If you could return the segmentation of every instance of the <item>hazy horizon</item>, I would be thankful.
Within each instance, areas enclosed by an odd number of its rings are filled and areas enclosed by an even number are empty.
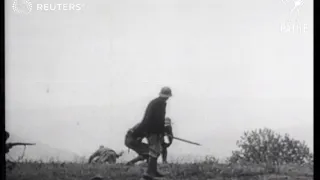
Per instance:
[[[175,0],[153,1],[103,0],[87,1],[58,0],[54,3],[79,3],[84,5],[80,11],[35,11],[36,3],[53,3],[48,0],[30,0],[33,4],[32,12],[28,14],[18,14],[12,11],[12,1],[6,0],[6,32],[6,129],[16,135],[45,143],[53,147],[87,155],[93,151],[101,144],[117,150],[126,149],[123,142],[126,131],[141,120],[148,102],[157,96],[162,85],[172,87],[173,97],[168,101],[167,114],[174,121],[174,132],[177,136],[204,144],[199,147],[176,141],[168,151],[174,153],[196,153],[202,155],[210,153],[222,156],[230,153],[242,132],[249,129],[266,127],[288,133],[300,140],[305,140],[313,150],[313,1],[305,1],[300,10],[297,23],[307,24],[308,31],[300,33],[281,32],[281,24],[288,20],[293,3],[284,4],[282,0],[260,1],[249,0],[245,1]]]

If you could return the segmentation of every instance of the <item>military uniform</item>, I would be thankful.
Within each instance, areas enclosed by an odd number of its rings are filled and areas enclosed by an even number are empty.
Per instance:
[[[111,164],[116,162],[116,160],[120,155],[117,154],[114,150],[101,146],[100,147],[100,148],[90,156],[89,161],[90,164],[91,162],[98,163],[105,163],[107,162]]]
[[[146,110],[145,115],[141,123],[138,124],[135,130],[132,134],[132,136],[137,137],[141,137],[146,136],[148,140],[149,150],[149,156],[153,157],[154,158],[158,158],[161,152],[161,146],[162,138],[164,134],[164,125],[165,115],[166,101],[159,97],[151,101],[148,106]]]
[[[164,129],[165,135],[162,140],[162,152],[161,150],[162,159],[163,163],[167,163],[167,155],[168,153],[167,148],[172,144],[173,138],[173,133],[171,124],[166,124]],[[167,137],[169,141],[167,144],[165,141],[165,137]]]
[[[140,157],[136,160],[130,161],[129,165],[130,164],[133,164],[138,161],[146,159],[149,157],[149,148],[148,144],[142,142],[143,138],[147,136],[145,134],[141,134],[137,136],[134,135],[134,133],[139,125],[141,124],[139,123],[132,127],[134,128],[129,129],[126,135],[125,140],[125,145],[129,148],[135,151]]]
[[[148,167],[147,171],[143,176],[146,180],[155,177],[162,177],[164,176],[157,171],[157,159],[161,153],[162,143],[163,138],[164,134],[164,130],[166,110],[166,102],[168,98],[172,96],[171,89],[167,87],[163,87],[160,92],[158,97],[152,100],[148,105],[146,109],[145,114],[142,121],[136,127],[135,131],[133,131],[131,135],[134,137],[142,137],[146,136],[148,141],[149,154]]]

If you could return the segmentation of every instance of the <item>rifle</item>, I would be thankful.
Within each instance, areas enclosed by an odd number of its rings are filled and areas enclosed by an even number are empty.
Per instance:
[[[7,145],[11,147],[21,145],[25,145],[23,146],[30,145],[37,145],[34,143],[24,143],[20,142],[17,142],[13,143],[7,143]]]
[[[8,155],[10,155],[6,153],[9,153],[10,149],[15,146],[22,145],[24,146],[24,150],[21,156],[15,161],[19,161],[23,158],[25,151],[27,145],[37,145],[34,143],[28,143],[16,142],[14,143],[8,143],[4,144],[6,145],[5,151],[6,150],[5,154]]]
[[[172,138],[177,140],[182,141],[187,143],[196,145],[201,146],[199,143],[194,142],[180,138],[171,136]]]
[[[6,143],[6,148],[8,153],[10,151],[8,150],[15,146],[24,145],[22,146],[33,145],[37,145],[34,143],[28,143],[17,142],[13,143]]]

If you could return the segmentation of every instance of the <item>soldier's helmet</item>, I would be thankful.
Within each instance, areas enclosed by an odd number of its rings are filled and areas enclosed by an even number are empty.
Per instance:
[[[163,97],[168,98],[172,96],[172,92],[170,88],[168,87],[163,87],[160,92],[159,95],[161,97]]]

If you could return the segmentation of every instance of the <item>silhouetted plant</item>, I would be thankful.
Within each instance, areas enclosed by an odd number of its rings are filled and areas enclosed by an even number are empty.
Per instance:
[[[241,150],[233,151],[231,156],[228,160],[229,163],[236,163],[245,162],[256,163],[281,164],[296,163],[300,164],[313,162],[313,155],[307,146],[304,141],[302,142],[289,137],[289,135],[282,136],[270,129],[266,128],[257,130],[250,131],[246,131],[239,141],[237,141],[237,145]]]

